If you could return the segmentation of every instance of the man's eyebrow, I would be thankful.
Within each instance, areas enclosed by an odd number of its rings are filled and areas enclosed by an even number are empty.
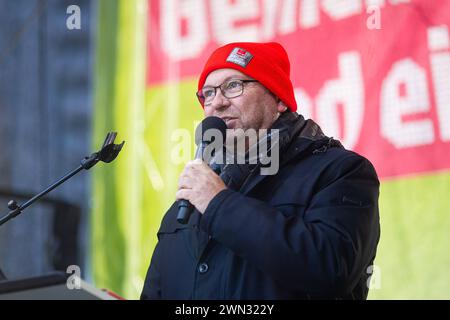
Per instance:
[[[244,75],[241,76],[237,75],[233,75],[225,78],[221,83],[216,85],[217,86],[218,86],[226,82],[226,81],[233,80],[254,80],[250,78],[246,79],[248,78]],[[210,84],[206,84],[202,87],[216,87]]]

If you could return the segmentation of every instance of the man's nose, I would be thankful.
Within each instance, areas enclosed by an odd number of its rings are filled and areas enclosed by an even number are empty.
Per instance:
[[[220,109],[228,107],[230,104],[230,100],[223,95],[221,90],[218,88],[216,91],[216,93],[212,101],[211,100],[211,105],[212,109]]]

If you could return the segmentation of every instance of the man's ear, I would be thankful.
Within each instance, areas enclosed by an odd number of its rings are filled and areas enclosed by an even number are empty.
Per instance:
[[[279,113],[285,112],[288,108],[278,97],[277,100],[278,98],[277,104],[277,108]]]

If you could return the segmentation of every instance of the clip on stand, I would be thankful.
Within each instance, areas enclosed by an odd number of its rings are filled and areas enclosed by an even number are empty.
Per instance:
[[[101,150],[81,160],[81,165],[71,172],[67,174],[59,180],[40,193],[36,195],[22,205],[18,205],[16,201],[12,200],[8,202],[8,207],[11,211],[0,220],[0,226],[23,212],[23,210],[48,193],[72,177],[83,169],[88,170],[100,161],[107,163],[112,162],[117,156],[121,150],[125,142],[124,141],[120,144],[113,144],[117,134],[116,132],[109,132],[106,137]]]

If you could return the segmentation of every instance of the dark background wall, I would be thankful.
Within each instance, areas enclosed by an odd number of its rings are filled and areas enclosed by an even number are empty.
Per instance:
[[[93,26],[91,22],[97,1],[81,0],[0,0],[0,212],[2,216],[8,212],[7,203],[12,197],[21,203],[76,167],[81,159],[93,151],[91,146],[92,80]],[[53,191],[46,200],[29,208],[21,215],[0,227],[0,267],[9,279],[40,275],[56,269],[65,270],[69,264],[78,264],[82,269],[82,275],[87,276],[88,226],[90,171],[83,171],[58,189]],[[67,30],[66,21],[69,16],[66,12],[68,5],[78,5],[81,10],[81,30]]]

